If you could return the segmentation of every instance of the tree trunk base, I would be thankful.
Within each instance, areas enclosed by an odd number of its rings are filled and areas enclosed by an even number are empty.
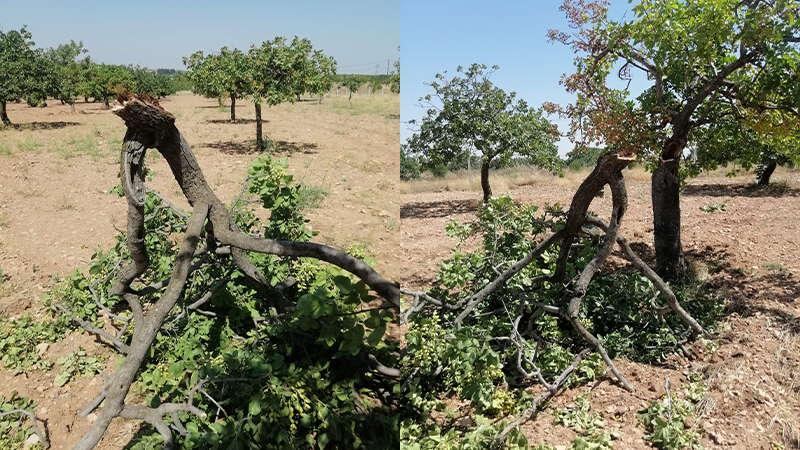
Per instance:
[[[677,281],[689,275],[691,271],[683,255],[680,235],[681,231],[680,202],[680,177],[679,172],[680,158],[666,160],[660,160],[658,166],[652,175],[652,206],[654,218],[654,241],[657,264],[656,273],[666,281]]]

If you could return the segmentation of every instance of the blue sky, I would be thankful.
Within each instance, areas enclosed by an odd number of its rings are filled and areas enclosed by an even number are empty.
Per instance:
[[[297,2],[285,1],[162,1],[142,0],[135,2],[106,1],[22,0],[14,1],[0,0],[0,26],[4,31],[17,30],[26,23],[38,47],[53,47],[71,40],[82,41],[95,61],[113,64],[136,64],[147,67],[183,69],[182,58],[198,50],[210,52],[225,46],[243,49],[278,36],[292,37],[296,35],[310,39],[315,49],[320,49],[337,60],[340,73],[374,74],[386,72],[386,59],[399,59],[400,32],[399,13],[401,0],[342,0],[334,2],[321,0]]]
[[[401,138],[404,142],[412,133],[404,123],[410,119],[421,119],[424,113],[423,109],[416,106],[419,98],[430,92],[423,83],[432,81],[437,72],[448,71],[448,75],[455,74],[459,65],[466,67],[475,62],[501,67],[490,77],[494,84],[508,92],[514,91],[531,106],[539,107],[546,100],[566,105],[572,98],[559,83],[562,74],[574,72],[572,49],[560,44],[547,42],[546,31],[552,28],[567,31],[565,15],[558,8],[563,2],[559,0],[485,2],[472,0],[442,1],[401,0],[402,69],[401,114]],[[628,1],[613,0],[609,16],[613,19],[631,18]],[[644,75],[633,73],[632,91],[641,91]],[[559,153],[563,155],[573,147],[565,138],[559,144]],[[555,117],[549,117],[564,132],[569,124]]]

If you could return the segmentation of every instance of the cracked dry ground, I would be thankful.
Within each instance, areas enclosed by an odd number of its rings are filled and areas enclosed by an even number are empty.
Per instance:
[[[126,200],[108,192],[118,179],[119,151],[125,131],[124,122],[97,103],[78,103],[78,114],[69,114],[69,106],[50,106],[44,109],[29,108],[23,104],[8,105],[11,120],[35,129],[0,129],[0,267],[7,278],[0,286],[0,315],[17,317],[29,312],[36,318],[43,317],[39,300],[54,285],[52,275],[67,276],[78,267],[86,273],[94,249],[113,245],[116,233],[126,228]],[[395,256],[398,245],[399,201],[398,98],[362,97],[349,102],[343,97],[327,96],[322,105],[312,100],[265,109],[264,133],[278,146],[278,155],[289,157],[289,171],[299,181],[329,192],[319,208],[304,211],[311,227],[321,233],[314,240],[341,248],[357,242],[378,260],[378,270],[390,279],[397,277],[400,272]],[[249,152],[255,131],[253,104],[238,101],[236,125],[229,122],[229,108],[219,109],[214,101],[182,92],[161,102],[176,118],[176,124],[192,147],[209,183],[223,202],[229,203],[238,193],[256,153]],[[7,398],[13,390],[38,402],[36,416],[47,429],[54,450],[71,448],[89,427],[91,418],[79,418],[76,414],[100,391],[104,380],[98,375],[91,379],[79,378],[60,388],[53,383],[60,366],[47,371],[34,370],[16,377],[0,366],[0,393]],[[114,370],[112,353],[85,333],[69,334],[62,342],[40,349],[44,358],[53,362],[81,346],[91,355],[106,355],[106,372]],[[147,165],[156,172],[152,187],[184,209],[188,207],[165,162],[154,150],[147,155]],[[132,421],[116,418],[98,449],[119,449],[126,445],[139,425]],[[361,100],[374,102],[355,114]]]
[[[602,413],[607,429],[618,429],[622,432],[614,448],[635,449],[652,447],[642,438],[645,432],[638,419],[639,410],[651,399],[660,399],[665,393],[665,378],[669,378],[674,393],[687,381],[683,373],[690,368],[703,373],[710,399],[704,415],[690,425],[702,435],[702,444],[708,449],[757,449],[800,448],[800,240],[800,171],[787,171],[772,179],[783,187],[769,191],[754,189],[742,178],[730,180],[716,172],[690,181],[681,194],[683,248],[694,265],[712,280],[712,284],[726,300],[726,318],[713,340],[719,347],[712,353],[704,352],[693,361],[676,357],[663,367],[620,361],[617,366],[637,390],[629,394],[604,375],[594,384],[591,394],[592,410]],[[452,219],[463,223],[472,219],[480,192],[440,192],[402,195],[400,257],[410,269],[402,278],[404,286],[420,290],[432,284],[440,261],[448,256],[456,241],[445,236],[445,225]],[[645,173],[628,177],[629,209],[623,220],[621,232],[649,263],[653,263],[650,184]],[[570,184],[544,176],[541,180],[509,192],[516,201],[542,206],[558,202],[568,206],[579,181]],[[571,429],[553,424],[552,416],[545,412],[522,426],[530,443],[545,442],[565,449],[576,435]],[[589,387],[583,386],[560,393],[550,405],[565,408]],[[606,219],[611,209],[608,188],[605,197],[596,199],[591,209]],[[700,207],[721,204],[727,200],[726,210],[706,214]]]

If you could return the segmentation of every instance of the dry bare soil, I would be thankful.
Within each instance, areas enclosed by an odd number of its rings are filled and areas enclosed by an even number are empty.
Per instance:
[[[69,106],[52,105],[43,109],[10,103],[8,115],[19,127],[0,129],[0,268],[6,279],[0,283],[0,316],[18,317],[26,313],[42,318],[41,296],[54,285],[53,275],[65,277],[78,267],[86,273],[89,260],[97,247],[109,248],[126,223],[126,200],[108,192],[118,179],[120,149],[126,126],[99,103],[77,103],[78,114],[69,114]],[[350,103],[344,96],[327,96],[322,104],[311,100],[264,109],[264,133],[273,143],[276,157],[288,156],[290,173],[307,186],[329,193],[318,208],[304,211],[311,227],[321,233],[314,240],[344,249],[355,243],[378,260],[377,269],[391,280],[400,274],[396,251],[399,245],[399,99],[394,95],[355,96]],[[237,124],[229,123],[229,107],[219,108],[216,101],[181,92],[162,101],[162,106],[176,116],[176,124],[193,149],[208,181],[222,201],[228,203],[238,195],[250,164],[259,154],[252,151],[255,135],[254,112],[251,102],[237,102]],[[0,366],[0,394],[8,398],[14,390],[37,401],[36,418],[48,431],[53,449],[69,449],[88,428],[91,418],[78,418],[76,414],[99,392],[104,380],[98,375],[91,379],[79,378],[60,388],[53,383],[60,366],[15,376]],[[162,157],[151,150],[146,163],[156,174],[151,186],[180,207],[189,208]],[[90,354],[108,355],[112,354],[87,335],[75,332],[43,352],[43,357],[53,362],[81,346]],[[139,424],[117,418],[99,448],[119,449],[126,445]],[[113,362],[107,362],[107,371],[113,370]]]
[[[665,378],[670,380],[673,392],[679,392],[686,379],[684,372],[691,369],[703,374],[709,392],[706,410],[696,422],[686,424],[701,433],[705,449],[779,449],[800,448],[800,288],[800,171],[782,171],[773,177],[773,189],[758,189],[747,184],[753,175],[728,180],[721,171],[691,180],[682,193],[681,205],[683,249],[701,275],[709,277],[719,294],[725,298],[727,315],[719,333],[712,338],[718,347],[711,353],[706,352],[692,361],[677,357],[660,367],[622,361],[617,366],[637,391],[631,395],[605,376],[591,386],[591,407],[602,414],[607,429],[619,429],[622,434],[613,448],[628,449],[652,448],[643,438],[645,431],[639,423],[638,412],[650,399],[659,400],[665,395]],[[445,226],[451,220],[465,222],[474,219],[479,191],[455,191],[465,184],[464,180],[448,182],[423,181],[402,184],[401,231],[399,258],[408,264],[401,280],[409,288],[423,289],[434,283],[439,263],[449,255],[456,241],[445,236]],[[621,232],[650,263],[654,262],[649,177],[642,170],[625,172],[630,201]],[[560,202],[566,209],[575,190],[587,172],[560,179],[544,175],[532,176],[525,182],[496,179],[495,193],[509,193],[517,201],[541,206]],[[545,413],[523,425],[529,443],[545,442],[565,449],[576,435],[571,429],[553,423],[553,416]],[[589,389],[585,386],[561,393],[550,404],[555,407],[571,406],[574,398]],[[605,197],[596,199],[591,209],[607,219],[611,207],[608,188]],[[704,212],[701,207],[726,203],[726,211]],[[438,186],[438,192],[421,192],[425,187]],[[521,185],[510,189],[496,188],[505,185]]]

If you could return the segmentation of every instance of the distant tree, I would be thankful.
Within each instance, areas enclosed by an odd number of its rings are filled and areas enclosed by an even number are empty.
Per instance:
[[[134,92],[137,94],[147,94],[157,98],[162,98],[177,92],[177,88],[174,83],[172,77],[164,74],[160,74],[155,70],[131,65],[128,69],[131,73],[134,86]]]
[[[400,72],[400,61],[399,59],[394,62],[394,72],[392,75],[391,85],[390,88],[391,92],[398,94],[400,93],[400,79],[401,81]],[[400,50],[400,46],[398,46],[398,51]]]
[[[188,57],[182,58],[188,70],[188,76],[195,87],[195,92],[207,97],[221,99],[227,97],[231,98],[231,121],[235,123],[236,100],[247,98],[253,89],[252,66],[252,60],[248,55],[237,49],[231,49],[223,46],[217,54],[204,55],[202,51],[197,52]]]
[[[428,85],[435,92],[419,99],[422,107],[427,111],[420,124],[414,120],[408,121],[416,130],[407,143],[410,152],[423,156],[427,167],[432,168],[455,159],[462,158],[474,149],[481,154],[481,184],[485,202],[492,194],[489,179],[489,169],[496,158],[505,165],[515,155],[529,157],[534,165],[551,170],[559,170],[560,162],[555,144],[558,135],[557,129],[544,118],[541,111],[530,107],[513,92],[509,94],[494,85],[489,79],[498,66],[485,73],[487,67],[482,64],[474,64],[466,70],[459,66],[457,72],[464,75],[447,79],[446,74],[436,74],[436,80]]]
[[[336,73],[336,61],[331,57],[325,56],[322,52],[318,50],[311,52],[311,45],[309,41],[304,39],[307,45],[300,45],[298,50],[304,53],[299,56],[303,62],[303,66],[294,84],[294,91],[298,101],[303,93],[320,96],[320,103],[325,93],[329,92],[333,84],[333,77]]]
[[[325,57],[320,53],[313,52],[311,42],[307,39],[294,38],[290,44],[284,37],[277,37],[273,40],[264,42],[259,47],[253,46],[250,50],[249,55],[252,65],[253,88],[251,92],[254,101],[256,118],[256,147],[260,150],[264,149],[261,108],[263,103],[272,106],[285,102],[294,102],[296,98],[296,93],[299,86],[318,86],[325,82],[326,76],[320,74],[320,65],[308,63],[309,55],[318,55],[319,62],[325,61],[335,64],[333,60]]]
[[[121,92],[126,91],[135,91],[135,85],[132,72],[128,68],[123,66],[100,64],[92,63],[85,72],[84,80],[79,86],[80,95],[87,97],[91,97],[98,101],[102,101],[105,107],[109,108],[109,99]]]
[[[740,121],[729,115],[716,117],[705,126],[696,128],[692,134],[692,152],[685,165],[685,176],[695,176],[704,170],[716,170],[720,165],[726,166],[730,163],[738,164],[745,171],[756,168],[756,178],[759,185],[768,185],[772,174],[779,165],[783,166],[800,163],[800,133],[791,129],[782,131],[776,128],[766,133],[748,129],[746,121]],[[731,176],[735,176],[739,169],[728,172]],[[765,121],[761,118],[762,126]]]
[[[75,113],[75,98],[79,92],[79,88],[89,61],[89,56],[79,59],[80,55],[88,53],[81,42],[70,41],[70,44],[63,44],[45,51],[41,64],[46,73],[46,86],[48,95],[70,105],[72,113]]]
[[[421,174],[421,167],[418,158],[408,153],[405,145],[401,145],[400,164],[400,176],[401,180],[407,181],[407,180],[419,178]]]
[[[25,98],[38,99],[46,95],[42,83],[42,71],[40,54],[33,48],[34,44],[31,33],[24,26],[18,31],[12,30],[6,33],[0,31],[0,119],[5,126],[13,125],[7,114],[6,106],[9,101],[15,101]]]
[[[590,147],[585,148],[581,147],[582,148],[577,148],[567,153],[566,155],[565,165],[572,167],[575,162],[581,167],[593,167],[596,165],[599,158],[602,154],[606,152],[606,148]]]
[[[349,91],[349,95],[348,100],[352,99],[353,93],[358,91],[360,87],[364,84],[364,80],[361,76],[355,75],[348,75],[341,81],[340,86],[346,87]]]

